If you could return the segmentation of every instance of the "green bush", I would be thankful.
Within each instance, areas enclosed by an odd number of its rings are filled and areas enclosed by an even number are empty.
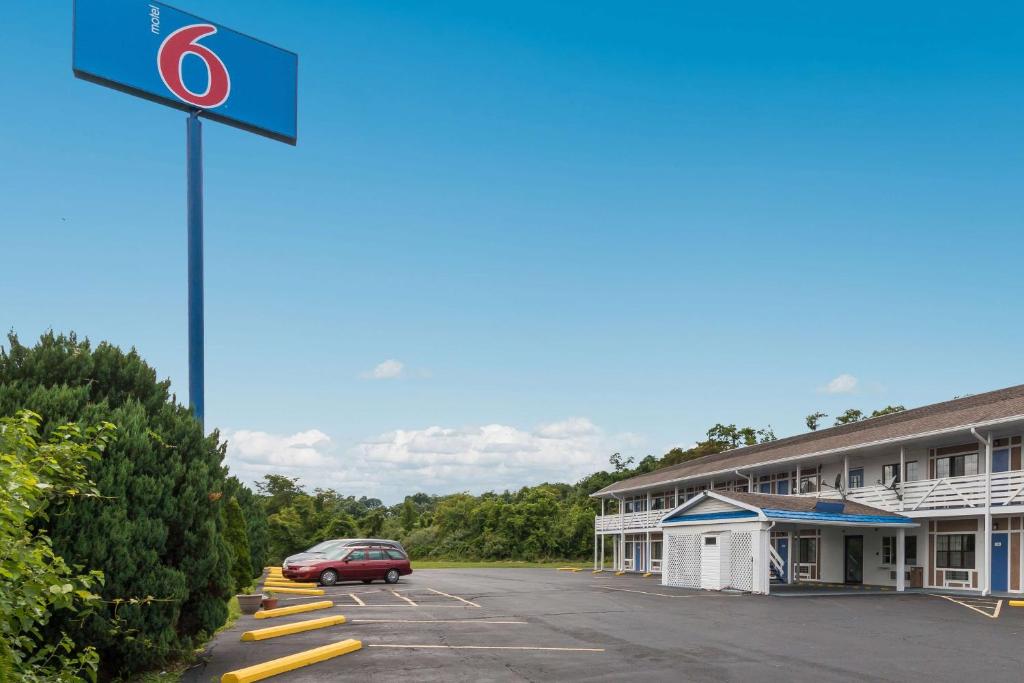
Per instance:
[[[24,410],[14,418],[0,418],[0,681],[37,682],[95,680],[99,658],[95,648],[76,643],[64,629],[46,627],[86,617],[100,603],[93,591],[102,581],[102,573],[83,574],[71,568],[53,549],[44,527],[57,515],[69,514],[81,500],[98,495],[86,475],[88,465],[96,461],[113,433],[113,425],[105,424],[83,431],[71,423],[52,430],[48,441],[39,440],[40,416]]]
[[[231,497],[224,507],[225,517],[225,539],[231,552],[231,575],[233,583],[233,589],[236,593],[240,593],[252,584],[253,576],[253,570],[248,536],[241,506],[235,497]]]
[[[56,614],[48,627],[53,638],[66,631],[77,642],[95,645],[101,657],[101,677],[112,677],[150,668],[190,653],[192,648],[225,622],[231,589],[230,558],[224,539],[220,506],[225,485],[224,448],[216,432],[207,436],[185,406],[178,405],[169,391],[169,380],[158,381],[155,373],[134,350],[127,353],[105,342],[95,347],[73,336],[45,334],[33,348],[23,346],[12,333],[7,352],[0,351],[0,414],[11,414],[24,407],[44,415],[43,434],[54,434],[55,426],[69,421],[91,426],[107,420],[118,426],[118,436],[101,458],[89,463],[89,474],[104,498],[80,500],[49,522],[53,549],[70,564],[104,572],[103,596],[108,607],[81,620],[73,614]]]

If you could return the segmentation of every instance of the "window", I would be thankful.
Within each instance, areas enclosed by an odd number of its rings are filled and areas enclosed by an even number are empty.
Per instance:
[[[905,536],[904,553],[904,561],[906,565],[917,565],[917,536]]]
[[[353,550],[346,558],[347,560],[360,561],[366,559],[366,552],[361,549]]]
[[[800,491],[804,493],[813,493],[818,491],[819,483],[819,479],[818,474],[801,477],[800,487]]]
[[[704,544],[709,546],[712,545],[717,545],[717,536],[706,536],[704,540]]]
[[[897,541],[896,537],[887,536],[882,538],[881,559],[881,563],[884,565],[892,565],[896,564],[896,551]]]
[[[373,549],[369,551],[369,560],[384,560],[385,558],[383,550],[379,549]]]
[[[893,536],[882,537],[881,560],[881,564],[886,565],[895,565],[897,556],[897,537]],[[904,561],[905,565],[917,565],[917,540],[916,536],[905,536],[904,543]]]
[[[958,455],[938,458],[936,460],[936,477],[941,478],[974,475],[978,473],[978,454],[976,453]]]
[[[759,493],[770,494],[771,492],[771,482],[761,482],[759,485]]]
[[[651,553],[652,559],[657,560],[662,559],[662,551],[663,541],[651,541]]]
[[[906,481],[918,481],[918,462],[916,461],[906,461],[904,467]]]
[[[799,538],[799,562],[802,564],[816,564],[817,555],[816,551],[817,539],[813,538]]]
[[[900,482],[900,468],[898,463],[894,464],[888,464],[883,466],[882,486],[886,486],[890,485],[890,482]]]
[[[864,472],[863,468],[850,469],[848,475],[848,489],[861,488],[864,486]]]
[[[389,558],[393,560],[402,560],[406,559],[405,555],[400,551],[396,549],[386,549],[386,552]]]
[[[975,568],[975,534],[941,534],[936,537],[936,564],[937,568],[971,569]]]

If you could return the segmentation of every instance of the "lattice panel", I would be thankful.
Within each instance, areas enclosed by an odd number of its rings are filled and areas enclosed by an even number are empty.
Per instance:
[[[700,588],[701,582],[701,536],[697,534],[682,534],[668,533],[666,537],[666,552],[667,562],[663,569],[665,573],[667,585],[692,588]]]
[[[745,591],[753,591],[753,534],[749,532],[734,532],[731,534],[730,563],[731,579],[730,583],[732,588]]]

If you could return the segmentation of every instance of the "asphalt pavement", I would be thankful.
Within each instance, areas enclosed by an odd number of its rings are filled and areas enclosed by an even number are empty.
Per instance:
[[[548,569],[458,569],[417,571],[396,585],[354,583],[327,588],[325,597],[281,599],[281,606],[330,599],[334,608],[262,621],[245,615],[211,642],[201,664],[186,672],[185,683],[219,681],[222,673],[348,638],[362,640],[363,650],[274,677],[274,682],[350,681],[744,681],[1013,681],[1024,680],[1024,608],[1009,608],[1002,600],[977,601],[922,594],[872,593],[785,598],[663,588],[657,577],[563,572]],[[257,642],[241,642],[243,631],[340,613],[347,618],[346,624]]]

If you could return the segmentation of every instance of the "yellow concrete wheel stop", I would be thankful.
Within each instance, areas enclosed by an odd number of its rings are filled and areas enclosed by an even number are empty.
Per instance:
[[[297,622],[247,631],[241,635],[241,641],[256,641],[279,637],[345,623],[347,619],[341,615],[317,618]]]
[[[350,639],[336,643],[300,652],[280,658],[234,671],[226,673],[221,677],[221,683],[250,683],[261,680],[286,672],[356,651],[362,648],[361,641]]]
[[[253,616],[257,619],[264,619],[290,615],[334,607],[334,602],[328,600],[320,601],[283,607],[267,610],[261,610],[256,612]]]

